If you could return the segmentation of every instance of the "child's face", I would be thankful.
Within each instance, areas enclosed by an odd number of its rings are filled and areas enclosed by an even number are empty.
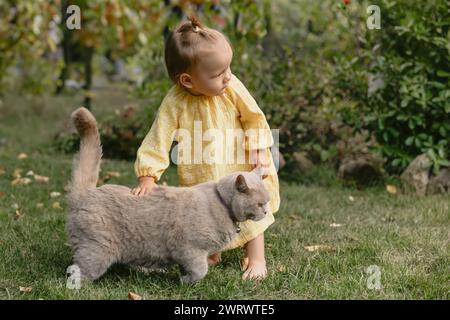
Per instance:
[[[199,56],[199,61],[197,62],[189,73],[185,73],[180,76],[180,83],[189,90],[192,94],[199,95],[214,96],[222,94],[230,81],[231,75],[230,65],[232,60],[232,50],[226,39],[219,39],[214,45],[206,46],[200,49]]]

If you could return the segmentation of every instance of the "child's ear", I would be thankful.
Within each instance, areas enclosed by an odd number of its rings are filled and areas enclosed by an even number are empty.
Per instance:
[[[183,73],[179,76],[179,80],[180,84],[187,88],[191,89],[193,85],[192,84],[192,78],[189,74],[185,73]]]

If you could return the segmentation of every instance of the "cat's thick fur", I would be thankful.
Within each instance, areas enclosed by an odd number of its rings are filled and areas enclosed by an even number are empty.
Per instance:
[[[172,263],[179,264],[184,272],[182,282],[193,282],[202,279],[208,272],[207,256],[222,249],[236,236],[238,222],[248,219],[259,220],[265,216],[270,196],[263,184],[259,168],[249,172],[237,172],[223,178],[217,182],[207,182],[191,187],[158,186],[142,197],[134,196],[129,188],[117,185],[106,185],[96,188],[99,173],[102,150],[95,117],[86,109],[81,107],[72,113],[72,119],[80,136],[80,152],[75,158],[68,196],[69,210],[67,218],[66,228],[74,254],[74,264],[79,267],[83,279],[94,280],[100,277],[113,263],[123,263],[138,267],[153,268]]]

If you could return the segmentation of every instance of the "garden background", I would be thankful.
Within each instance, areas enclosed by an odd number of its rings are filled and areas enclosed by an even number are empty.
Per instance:
[[[7,0],[0,4],[0,299],[127,299],[129,291],[147,299],[310,299],[329,298],[352,299],[449,299],[450,205],[450,0],[390,0],[368,1],[333,0],[139,1],[45,1]],[[204,280],[193,286],[179,284],[177,267],[165,273],[148,275],[117,265],[98,281],[79,290],[66,288],[66,269],[71,263],[71,253],[64,230],[66,204],[64,196],[78,142],[69,121],[70,113],[81,105],[89,106],[99,122],[105,156],[99,184],[110,183],[134,186],[136,182],[132,166],[136,151],[149,128],[161,101],[171,85],[164,68],[163,49],[165,35],[184,17],[196,14],[204,24],[224,31],[235,49],[232,70],[256,98],[272,129],[280,129],[279,150],[283,164],[279,171],[282,202],[274,224],[266,234],[269,277],[263,282],[241,282],[239,266],[240,250],[226,252],[222,263],[212,268]],[[67,28],[67,7],[74,4],[81,10],[81,30]],[[163,176],[161,183],[177,185],[176,169],[172,165]],[[368,28],[376,12],[366,9],[375,4],[380,12],[380,29]],[[371,266],[378,267],[381,287],[371,286]]]

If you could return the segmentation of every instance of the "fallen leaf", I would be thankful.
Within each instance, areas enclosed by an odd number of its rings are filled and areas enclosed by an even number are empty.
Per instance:
[[[0,198],[2,198],[7,194],[5,192],[0,192]]]
[[[40,183],[48,183],[49,181],[49,177],[37,175],[34,175],[35,182],[36,181]]]
[[[384,222],[393,222],[395,221],[395,217],[391,216],[386,216],[388,217],[383,217],[381,220]]]
[[[329,252],[336,251],[336,247],[331,245],[313,245],[309,246],[306,246],[303,248],[309,252]]]
[[[26,175],[27,176],[34,176],[34,172],[31,170],[27,172]]]
[[[128,299],[131,300],[142,300],[142,297],[139,295],[135,293],[131,292],[129,292],[128,295]]]
[[[0,175],[2,175],[6,173],[6,167],[2,166],[0,166]]]
[[[16,178],[21,178],[21,172],[24,170],[20,169],[15,169],[13,173],[13,178],[18,179]]]
[[[18,221],[17,220],[21,219],[24,215],[18,210],[15,211],[14,220]]]
[[[51,198],[55,198],[61,196],[61,193],[59,192],[51,192],[50,195]]]
[[[115,171],[108,171],[105,176],[101,179],[100,178],[101,183],[100,184],[106,183],[107,182],[113,177],[120,177],[120,173]]]
[[[29,156],[25,153],[21,153],[16,157],[20,160],[22,160],[27,158]]]
[[[11,182],[12,187],[13,186],[18,185],[27,185],[33,181],[29,178],[17,178],[15,179]]]
[[[59,202],[53,202],[52,207],[54,209],[62,209],[62,208]]]
[[[32,287],[25,287],[19,286],[19,290],[22,292],[30,292],[32,291]]]
[[[15,203],[11,205],[12,208],[16,210],[19,209],[19,205],[16,203]]]
[[[120,172],[112,171],[108,171],[107,174],[108,176],[115,177],[119,177],[121,176]]]
[[[387,192],[392,193],[390,194],[395,194],[397,193],[397,189],[396,186],[392,185],[386,185],[386,188]]]
[[[331,223],[330,226],[331,227],[335,228],[342,227],[342,224],[335,223]]]
[[[349,196],[349,200],[352,202],[356,201],[355,200],[353,196]]]
[[[286,267],[283,265],[278,265],[277,270],[280,272],[285,272],[286,271]]]

